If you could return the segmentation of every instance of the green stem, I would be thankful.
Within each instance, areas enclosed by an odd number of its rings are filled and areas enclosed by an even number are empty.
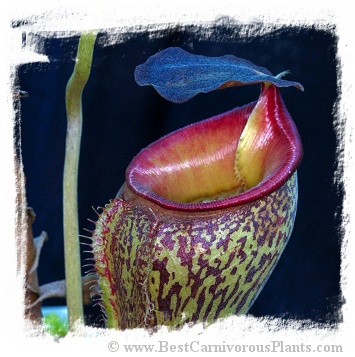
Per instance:
[[[69,321],[69,329],[73,332],[76,328],[84,325],[82,294],[81,269],[78,216],[77,190],[78,172],[82,126],[82,93],[90,74],[94,46],[96,38],[96,32],[90,32],[81,34],[78,48],[76,62],[73,73],[67,84],[66,93],[67,126],[65,160],[63,182],[63,214],[64,234],[65,266],[67,301]]]

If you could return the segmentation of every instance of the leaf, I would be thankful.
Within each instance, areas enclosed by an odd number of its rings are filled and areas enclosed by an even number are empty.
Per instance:
[[[44,317],[43,318],[44,329],[54,337],[58,337],[57,338],[66,336],[68,332],[68,325],[67,321],[61,318],[61,317],[54,313],[51,313]]]
[[[277,76],[273,76],[270,71],[265,68],[258,66],[247,60],[236,57],[232,55],[226,55],[219,57],[210,57],[191,54],[178,47],[170,47],[152,56],[143,64],[136,67],[135,74],[135,80],[140,86],[151,85],[157,90],[160,95],[166,99],[176,103],[181,103],[190,99],[200,93],[206,93],[218,89],[234,86],[253,84],[267,82],[273,83],[276,87],[285,87],[294,86],[303,91],[303,87],[300,83],[281,79],[286,72],[282,72]]]

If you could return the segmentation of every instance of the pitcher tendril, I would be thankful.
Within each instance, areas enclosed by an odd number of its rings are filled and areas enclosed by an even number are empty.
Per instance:
[[[63,184],[63,213],[64,235],[65,263],[68,314],[69,318],[69,329],[73,332],[78,327],[84,324],[82,298],[81,269],[78,220],[77,185],[82,125],[82,93],[90,74],[94,47],[97,34],[96,32],[88,32],[82,34],[80,38],[74,70],[72,75],[67,84],[66,93],[67,129]]]

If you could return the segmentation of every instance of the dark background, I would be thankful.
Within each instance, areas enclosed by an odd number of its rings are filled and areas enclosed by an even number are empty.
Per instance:
[[[175,27],[158,33],[126,33],[120,43],[108,45],[109,36],[103,32],[99,35],[95,46],[92,73],[83,95],[84,122],[81,151],[78,195],[79,203],[80,234],[87,235],[84,228],[93,229],[94,225],[86,219],[97,220],[92,207],[104,206],[117,192],[124,181],[125,168],[140,150],[163,135],[188,124],[256,100],[259,93],[259,85],[231,88],[206,94],[201,94],[184,104],[173,104],[161,98],[153,88],[138,86],[134,80],[134,69],[151,55],[170,46],[179,46],[190,52],[211,56],[230,54],[247,59],[268,69],[275,75],[285,70],[292,72],[285,78],[303,83],[305,92],[292,88],[281,89],[281,94],[299,130],[304,148],[304,157],[299,169],[299,206],[293,234],[275,270],[250,311],[253,316],[283,317],[286,322],[294,319],[335,326],[341,321],[340,262],[342,188],[334,185],[334,173],[337,168],[336,133],[334,126],[334,110],[337,99],[337,40],[335,28],[289,27],[279,28],[266,35],[240,36],[248,30],[245,26],[226,22],[207,28],[187,27]],[[17,87],[29,92],[30,97],[21,100],[21,113],[15,133],[24,164],[28,205],[33,207],[37,217],[33,227],[36,237],[45,229],[49,237],[42,251],[39,269],[40,285],[64,278],[62,211],[62,182],[66,126],[65,87],[73,69],[78,41],[78,36],[62,38],[46,37],[38,33],[24,33],[23,42],[35,37],[44,53],[49,57],[50,63],[37,63],[22,65],[18,70]],[[102,319],[98,307],[85,308],[89,323],[99,324]],[[66,304],[64,299],[45,300],[44,305]],[[263,28],[262,23],[248,26],[254,30]],[[88,253],[82,253],[83,259],[91,257]]]

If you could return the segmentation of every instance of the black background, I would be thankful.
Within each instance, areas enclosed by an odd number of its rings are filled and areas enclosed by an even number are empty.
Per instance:
[[[337,39],[335,28],[290,27],[278,28],[266,35],[255,34],[245,38],[248,27],[226,22],[208,28],[176,27],[155,33],[125,33],[120,43],[108,45],[108,33],[100,33],[95,46],[91,76],[83,94],[84,121],[81,151],[78,194],[80,234],[87,235],[84,228],[93,229],[94,225],[86,219],[97,220],[92,207],[104,206],[117,192],[124,181],[125,170],[132,158],[143,148],[163,135],[186,125],[256,100],[259,93],[259,85],[231,88],[200,95],[183,104],[174,104],[162,99],[151,87],[139,87],[134,80],[134,69],[151,55],[170,46],[178,46],[193,53],[214,56],[229,54],[244,58],[267,68],[275,75],[285,70],[292,72],[285,78],[303,83],[304,93],[292,87],[281,89],[281,94],[299,130],[304,148],[304,157],[299,169],[299,205],[293,234],[275,270],[249,313],[254,316],[284,317],[287,322],[294,319],[333,325],[341,320],[340,261],[342,188],[334,185],[334,173],[337,168],[336,133],[334,126],[334,110],[338,98],[337,85]],[[21,150],[26,178],[27,201],[37,215],[33,228],[36,237],[44,230],[48,233],[49,241],[45,243],[40,260],[39,275],[40,284],[64,278],[62,211],[62,182],[66,128],[65,87],[73,69],[79,36],[59,38],[27,33],[22,37],[24,41],[34,36],[49,59],[50,63],[35,63],[23,65],[18,69],[17,86],[30,93],[29,98],[21,99],[20,116],[15,134]],[[101,318],[98,307],[85,308],[89,323],[100,324]],[[64,299],[45,300],[44,305],[66,304]],[[253,24],[249,29],[263,29],[263,24]],[[90,254],[82,252],[82,259],[89,258]]]

